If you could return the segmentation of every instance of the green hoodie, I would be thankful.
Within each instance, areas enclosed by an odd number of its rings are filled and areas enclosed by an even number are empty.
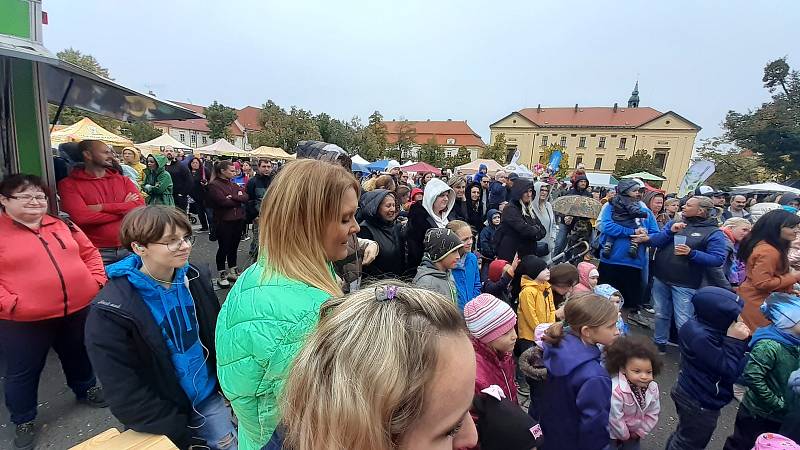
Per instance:
[[[167,161],[165,155],[156,154],[152,155],[156,162],[158,167],[154,172],[149,167],[144,169],[144,175],[143,190],[148,194],[147,205],[167,205],[174,206],[173,189],[173,183],[170,175],[165,168]]]

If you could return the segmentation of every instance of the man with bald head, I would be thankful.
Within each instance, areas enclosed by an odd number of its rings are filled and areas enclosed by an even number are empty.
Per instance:
[[[731,197],[730,206],[723,212],[722,217],[722,222],[730,218],[735,217],[740,217],[745,219],[750,220],[750,213],[745,209],[747,198],[743,195],[738,194]]]

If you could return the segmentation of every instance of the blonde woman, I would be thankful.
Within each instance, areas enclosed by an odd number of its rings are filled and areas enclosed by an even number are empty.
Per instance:
[[[369,449],[374,450],[419,449],[441,450],[474,447],[478,438],[469,411],[473,398],[476,369],[475,357],[462,316],[453,303],[436,293],[389,282],[362,290],[343,298],[331,299],[322,306],[320,322],[294,362],[282,400],[282,424],[266,449],[319,450]]]
[[[239,448],[243,450],[258,450],[270,439],[278,420],[278,401],[289,365],[318,320],[320,305],[330,297],[343,294],[330,263],[346,257],[349,238],[360,230],[355,218],[359,187],[354,177],[340,166],[317,160],[299,160],[287,164],[275,178],[261,206],[259,228],[259,260],[243,272],[229,294],[219,315],[216,336],[219,381],[239,420]]]

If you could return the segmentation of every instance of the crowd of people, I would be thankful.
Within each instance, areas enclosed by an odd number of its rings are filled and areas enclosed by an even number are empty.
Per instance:
[[[594,189],[579,169],[571,176],[571,188],[549,179],[533,180],[502,171],[440,178],[430,173],[410,175],[394,164],[377,174],[354,175],[345,153],[319,152],[278,167],[273,161],[213,161],[168,150],[143,159],[136,148],[124,148],[120,159],[101,141],[83,141],[67,151],[73,164],[58,182],[58,197],[36,176],[17,174],[0,181],[0,229],[10,237],[0,242],[0,346],[7,361],[5,396],[20,450],[34,447],[38,381],[50,347],[58,354],[68,383],[79,402],[109,409],[127,429],[168,436],[179,448],[246,449],[638,449],[661,420],[658,378],[669,344],[679,346],[682,371],[670,391],[679,419],[667,449],[703,449],[710,443],[721,409],[736,397],[741,403],[725,450],[748,449],[800,436],[800,196],[787,193],[766,199],[724,194],[705,186],[681,200],[635,180],[624,180],[614,189]],[[551,202],[561,195],[594,198],[603,208],[591,219],[557,214]],[[189,256],[199,232],[218,244],[215,273]],[[558,258],[575,233],[586,236],[593,251],[574,265]],[[240,271],[237,250],[252,226],[251,265]],[[48,215],[49,206],[57,206],[63,215]],[[218,301],[214,285],[224,293],[224,302]]]

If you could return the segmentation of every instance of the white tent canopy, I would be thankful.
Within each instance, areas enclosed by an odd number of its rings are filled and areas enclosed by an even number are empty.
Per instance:
[[[739,186],[731,188],[731,191],[751,191],[774,192],[789,192],[797,194],[800,194],[800,189],[793,188],[788,186],[773,182],[766,182],[768,183],[763,183]]]
[[[159,152],[166,147],[170,146],[176,149],[192,150],[190,147],[172,137],[170,134],[163,134],[156,138],[146,142],[134,145],[146,156],[155,152]]]
[[[351,158],[352,163],[364,165],[368,165],[371,163],[359,155],[357,154],[352,157]]]
[[[616,186],[618,182],[611,174],[601,173],[587,172],[586,175],[590,186],[604,187],[608,188]],[[563,180],[569,182],[570,178],[568,177]]]
[[[487,173],[491,175],[495,173],[499,170],[504,169],[501,165],[494,160],[490,159],[477,159],[469,163],[456,167],[456,171],[463,174],[469,175],[477,173],[479,169],[481,164],[487,165]]]
[[[245,153],[243,150],[233,145],[225,139],[220,139],[215,142],[206,146],[197,148],[193,151],[198,154],[225,156],[234,156]]]
[[[529,179],[533,178],[533,174],[528,168],[523,165],[514,163],[511,163],[503,168],[505,172],[510,173],[515,173],[520,177]]]

